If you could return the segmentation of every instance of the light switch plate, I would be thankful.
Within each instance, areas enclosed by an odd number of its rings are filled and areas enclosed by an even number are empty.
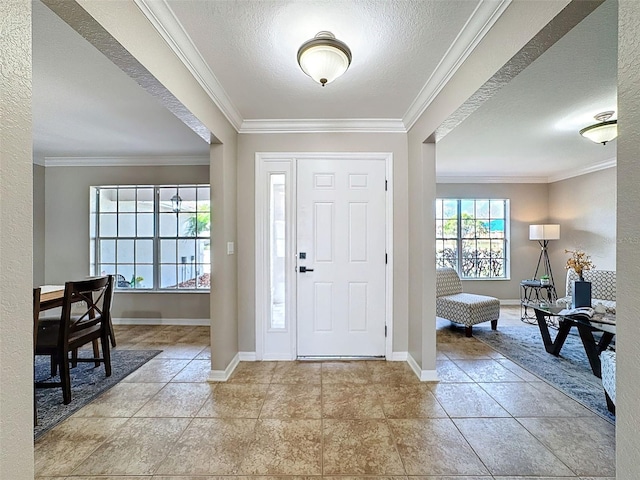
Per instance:
[[[229,255],[233,255],[235,252],[235,247],[234,242],[227,242],[227,254]]]

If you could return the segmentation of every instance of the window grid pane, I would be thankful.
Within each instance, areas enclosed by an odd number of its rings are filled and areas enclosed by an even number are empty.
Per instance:
[[[92,249],[91,256],[96,259],[92,269],[95,274],[117,274],[116,288],[158,290],[168,289],[193,290],[208,290],[210,286],[210,189],[209,185],[148,186],[127,186],[91,187],[97,194],[91,208],[92,221],[95,226],[95,241],[91,241]],[[179,211],[174,210],[176,204],[174,196],[181,199]]]
[[[436,216],[435,220],[436,236],[436,267],[455,267],[462,279],[485,278],[507,278],[507,237],[506,232],[508,205],[508,200],[500,199],[436,199]]]
[[[286,178],[284,173],[275,173],[270,175],[269,237],[270,263],[270,304],[269,325],[271,329],[282,330],[287,327],[286,308],[286,257],[285,253],[286,217]]]

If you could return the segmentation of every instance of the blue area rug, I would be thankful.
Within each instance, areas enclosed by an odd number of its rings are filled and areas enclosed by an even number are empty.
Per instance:
[[[525,369],[538,376],[599,415],[615,424],[615,416],[608,411],[601,380],[593,374],[581,341],[576,329],[572,329],[558,357],[553,356],[545,351],[541,335],[537,325],[498,327],[498,331],[493,331],[487,328],[474,327],[473,335]],[[556,331],[550,330],[553,339]]]
[[[79,363],[77,367],[71,369],[72,400],[70,404],[63,405],[62,388],[36,388],[36,397],[38,416],[38,423],[33,431],[36,439],[104,392],[108,390],[161,352],[160,350],[123,350],[113,349],[111,353],[112,375],[106,378],[103,364],[96,368],[93,363]],[[38,356],[35,360],[35,381],[60,381],[59,376],[51,377],[49,356]],[[91,357],[91,351],[84,352],[80,351],[80,357]]]

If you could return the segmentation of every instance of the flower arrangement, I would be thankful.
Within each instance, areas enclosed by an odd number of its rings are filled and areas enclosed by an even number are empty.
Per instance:
[[[585,252],[577,250],[574,251],[570,250],[565,250],[565,253],[570,253],[571,257],[567,261],[566,268],[567,270],[572,269],[578,274],[580,281],[584,281],[583,275],[583,271],[595,268],[595,266],[592,262],[590,256],[585,253]]]

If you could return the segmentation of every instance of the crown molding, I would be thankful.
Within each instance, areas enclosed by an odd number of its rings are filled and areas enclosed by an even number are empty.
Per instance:
[[[200,53],[197,49],[170,7],[165,0],[134,0],[135,3],[172,50],[182,62],[235,129],[239,130],[242,123],[242,117]]]
[[[295,133],[406,133],[407,131],[401,119],[284,119],[280,120],[276,119],[267,119],[265,120],[244,120],[238,133],[247,134]]]
[[[402,120],[385,120],[381,121],[373,119],[349,120],[243,120],[241,115],[193,43],[170,7],[165,0],[134,0],[138,7],[230,122],[239,133],[302,133],[355,132],[390,133],[406,132],[413,125],[508,6],[512,0],[491,1],[481,0],[421,91],[407,111]]]
[[[487,184],[531,183],[542,183],[546,184],[564,180],[611,168],[617,166],[617,160],[615,157],[604,161],[585,166],[581,168],[567,170],[560,173],[547,176],[486,176],[478,175],[474,176],[464,175],[436,175],[436,183]]]
[[[138,156],[130,156],[128,157],[44,157],[44,161],[40,160],[38,161],[34,160],[34,163],[47,167],[118,167],[141,166],[184,166],[209,165],[210,161],[209,157],[192,156],[168,157]]]
[[[403,117],[403,121],[407,131],[411,128],[464,62],[510,4],[512,0],[502,0],[498,2],[485,0],[481,0],[447,51],[426,83]]]
[[[455,176],[457,175],[436,175],[436,183],[446,184],[447,183],[476,184],[498,184],[521,183],[549,183],[548,177],[544,176],[487,176],[477,175],[473,176],[465,175]]]
[[[607,169],[617,166],[617,156],[604,161],[590,165],[588,165],[578,169],[567,170],[563,172],[549,176],[548,182],[552,183],[563,180]]]

